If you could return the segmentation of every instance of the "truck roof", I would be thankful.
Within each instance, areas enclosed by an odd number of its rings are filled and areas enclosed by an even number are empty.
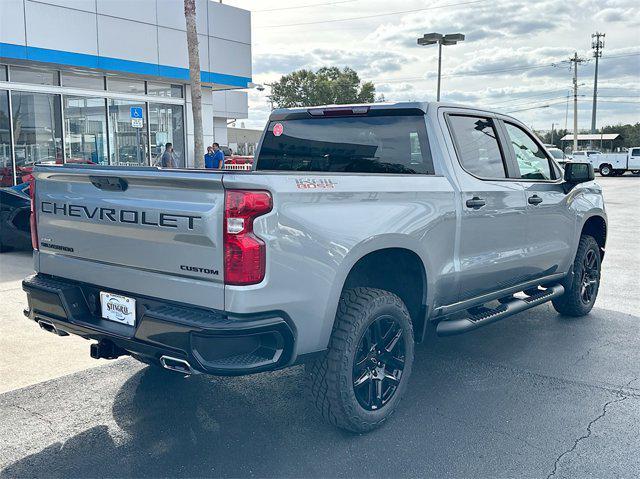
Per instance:
[[[338,105],[334,104],[303,107],[283,108],[274,109],[270,115],[269,120],[281,120],[299,118],[301,114],[306,114],[311,110],[334,110],[360,108],[367,108],[371,111],[398,110],[417,110],[427,114],[428,108],[446,107],[459,108],[479,111],[511,118],[514,118],[501,112],[473,106],[448,102],[426,102],[412,101],[410,102],[388,102],[374,103],[344,104]]]

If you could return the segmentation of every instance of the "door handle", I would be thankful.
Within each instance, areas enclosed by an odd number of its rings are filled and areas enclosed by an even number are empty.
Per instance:
[[[466,202],[466,206],[473,209],[478,209],[486,205],[486,201],[476,196],[475,195],[472,199],[468,199]]]
[[[543,199],[540,197],[536,195],[534,195],[528,198],[528,203],[533,205],[537,205],[543,202]]]

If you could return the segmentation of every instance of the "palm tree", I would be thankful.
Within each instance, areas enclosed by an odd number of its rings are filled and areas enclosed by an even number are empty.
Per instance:
[[[194,166],[197,168],[204,168],[203,128],[202,119],[202,91],[200,73],[199,49],[196,25],[196,13],[195,0],[184,0],[184,8],[186,24],[188,53],[191,95],[194,127]]]

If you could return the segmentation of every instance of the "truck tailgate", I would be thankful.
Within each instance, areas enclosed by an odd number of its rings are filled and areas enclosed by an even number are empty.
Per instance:
[[[224,205],[224,194],[221,174],[199,172],[161,171],[154,168],[133,169],[72,167],[37,167],[36,174],[37,229],[40,248],[39,259],[39,272],[85,281],[93,275],[93,283],[116,289],[121,288],[133,293],[145,294],[156,293],[166,299],[184,300],[197,291],[206,292],[197,303],[219,309],[224,307],[222,226]],[[190,289],[190,295],[181,289]]]

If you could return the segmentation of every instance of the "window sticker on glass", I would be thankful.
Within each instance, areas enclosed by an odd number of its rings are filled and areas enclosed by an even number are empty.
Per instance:
[[[282,123],[276,123],[273,128],[273,132],[274,136],[278,137],[282,135],[284,129]]]

